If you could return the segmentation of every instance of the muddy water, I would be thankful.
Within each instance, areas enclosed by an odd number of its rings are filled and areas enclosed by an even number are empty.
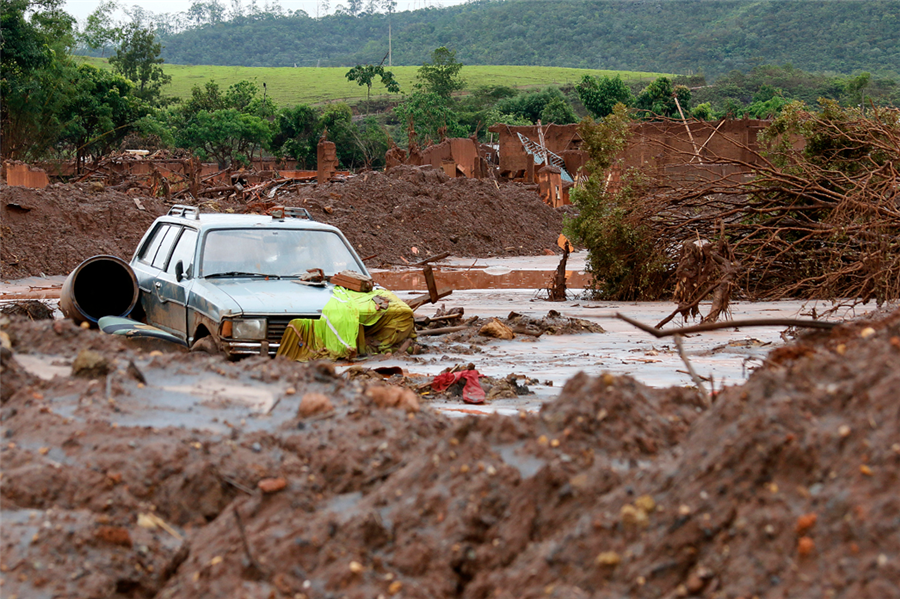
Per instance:
[[[549,302],[537,297],[534,289],[515,290],[462,290],[441,301],[448,307],[463,307],[466,315],[505,317],[512,311],[539,319],[553,309],[564,316],[582,318],[599,323],[607,332],[570,335],[544,335],[539,338],[521,336],[509,341],[480,338],[477,346],[448,344],[431,355],[419,356],[413,365],[406,360],[382,360],[379,365],[401,365],[411,373],[435,375],[451,365],[473,363],[482,374],[498,378],[513,373],[539,380],[539,384],[528,384],[535,396],[493,401],[489,405],[439,404],[435,406],[451,415],[462,415],[475,412],[495,412],[509,414],[538,408],[541,402],[554,398],[565,383],[580,370],[594,376],[608,371],[614,375],[627,374],[648,385],[657,387],[690,386],[692,382],[671,338],[657,339],[616,318],[615,314],[620,313],[649,324],[657,323],[675,308],[670,302],[613,303],[584,300],[571,293],[567,302]],[[684,340],[685,351],[698,374],[707,379],[706,385],[715,389],[742,383],[772,349],[784,343],[784,326],[721,330],[687,336]],[[737,302],[731,305],[731,319],[768,318],[795,318],[807,313],[814,305],[798,301],[776,302]],[[416,314],[431,315],[437,306],[425,305]],[[701,312],[705,314],[710,306],[701,304]],[[819,314],[830,305],[818,305]]]
[[[439,289],[444,287],[456,290],[490,289],[545,289],[549,287],[555,275],[555,271],[533,270],[514,270],[495,267],[491,268],[475,268],[464,270],[442,268],[434,270],[436,284]],[[422,271],[377,271],[372,273],[375,281],[388,289],[395,289],[426,291],[427,287]],[[590,284],[590,276],[582,272],[567,270],[566,275],[567,288],[582,289]]]

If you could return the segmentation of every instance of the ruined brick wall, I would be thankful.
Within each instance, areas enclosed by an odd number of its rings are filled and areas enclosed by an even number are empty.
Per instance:
[[[524,176],[529,183],[535,179],[527,173],[533,172],[533,157],[526,153],[517,134],[520,133],[535,143],[539,143],[539,134],[537,126],[512,126],[501,124],[496,124],[488,128],[488,131],[499,135],[500,175],[513,178]],[[577,132],[577,125],[558,125],[553,124],[543,126],[545,148],[561,156],[568,151],[580,151],[582,141]]]
[[[742,119],[716,122],[692,122],[688,123],[694,142],[693,146],[684,123],[668,122],[652,122],[633,125],[630,138],[622,156],[624,169],[632,167],[661,170],[668,165],[685,163],[690,160],[690,156],[685,157],[684,153],[694,153],[694,145],[699,151],[700,159],[693,162],[702,162],[715,156],[752,163],[755,159],[751,151],[758,151],[757,134],[771,122],[763,120]]]
[[[544,202],[553,207],[559,207],[570,203],[568,196],[568,189],[564,187],[560,169],[554,166],[546,166],[539,169],[535,175],[536,182],[538,183],[540,196]]]
[[[336,146],[334,142],[326,141],[319,141],[317,148],[317,183],[322,184],[330,180],[337,173],[338,160],[336,154]]]
[[[6,181],[9,186],[18,186],[39,189],[46,187],[49,183],[48,177],[45,171],[39,168],[36,168],[24,163],[16,161],[9,161],[4,163],[4,167]]]
[[[480,176],[480,159],[476,143],[470,138],[449,138],[438,144],[428,147],[421,151],[421,164],[430,164],[436,168],[446,170],[449,177],[457,177],[476,178]]]
[[[621,156],[623,169],[635,167],[663,177],[668,166],[689,161],[684,152],[693,153],[696,145],[702,160],[716,156],[752,163],[755,158],[751,152],[758,150],[757,135],[770,121],[744,119],[719,122],[688,122],[695,143],[692,144],[684,122],[666,122],[635,123],[628,143]],[[499,135],[500,176],[534,181],[534,158],[526,152],[517,134],[521,134],[537,143],[539,137],[537,126],[525,127],[514,127],[498,124],[488,130]],[[577,132],[577,125],[550,125],[544,127],[545,144],[548,149],[562,157],[570,174],[575,177],[585,165],[588,157],[581,147],[583,142]]]

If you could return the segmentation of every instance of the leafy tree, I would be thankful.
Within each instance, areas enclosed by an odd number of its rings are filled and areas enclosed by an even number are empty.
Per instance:
[[[865,89],[871,83],[871,73],[864,72],[850,79],[846,82],[846,95],[851,105],[856,105],[864,108],[866,103]]]
[[[603,76],[597,77],[585,75],[575,89],[578,96],[583,105],[594,118],[602,118],[612,113],[613,108],[618,102],[630,107],[634,104],[635,98],[629,87],[624,83],[619,75],[614,77]]]
[[[205,83],[203,87],[196,85],[191,88],[191,96],[178,107],[177,111],[186,118],[201,111],[213,111],[232,108],[244,113],[254,114],[258,116],[266,116],[276,113],[274,105],[268,98],[264,101],[259,95],[259,87],[253,81],[241,80],[231,85],[223,92],[214,79]]]
[[[670,80],[666,77],[660,77],[642,90],[635,101],[635,107],[648,112],[650,117],[657,116],[676,118],[680,116],[675,100],[676,96],[685,115],[690,114],[691,90],[685,86],[673,86]]]
[[[315,135],[312,140],[314,150],[322,132],[327,129],[327,139],[335,143],[339,162],[344,168],[353,169],[370,165],[374,159],[372,146],[368,145],[368,138],[381,136],[381,132],[375,130],[380,128],[375,125],[375,120],[365,119],[362,129],[353,123],[352,109],[345,103],[341,102],[327,105],[318,120]],[[385,142],[384,151],[388,150]]]
[[[605,183],[605,174],[625,145],[630,123],[625,105],[620,103],[613,107],[613,112],[597,122],[587,119],[583,120],[579,127],[589,159],[587,167],[591,175],[582,187],[574,188],[570,196],[580,212],[566,224],[566,234],[589,249],[587,265],[593,277],[592,287],[597,296],[604,299],[623,300],[641,299],[645,290],[655,286],[665,275],[665,256],[655,247],[652,233],[644,222],[637,221],[631,216],[641,199],[643,183],[639,172],[627,172],[618,191],[610,192]]]
[[[242,113],[233,107],[210,112],[202,111],[194,115],[189,124],[178,132],[176,139],[179,146],[192,150],[203,158],[215,159],[220,168],[225,168],[230,164],[239,163],[248,164],[254,153],[269,143],[272,133],[269,122],[257,116]]]
[[[418,70],[417,77],[421,82],[422,88],[428,93],[432,93],[444,99],[449,99],[453,92],[461,90],[465,87],[465,82],[459,75],[464,65],[456,60],[456,52],[450,50],[443,45],[433,51],[431,55],[431,62],[424,63]]]
[[[738,118],[747,113],[745,106],[738,99],[729,97],[725,99],[723,107],[720,113],[722,117],[731,119]]]
[[[459,103],[460,107],[479,109],[489,108],[500,101],[518,95],[519,91],[513,87],[502,85],[493,85],[489,86],[480,86],[475,89],[468,95],[459,99]]]
[[[578,122],[574,112],[559,88],[550,86],[544,90],[523,94],[501,100],[496,104],[496,108],[502,113],[514,115],[528,121],[532,124],[543,119],[543,113],[549,104],[554,103],[560,115],[552,114],[550,116],[561,118],[561,122],[555,121],[561,124]]]
[[[222,93],[219,85],[213,80],[209,80],[201,87],[195,84],[191,90],[191,94],[190,98],[182,103],[179,108],[179,112],[187,116],[192,115],[201,111],[213,111],[223,109],[229,107],[229,102],[226,96]]]
[[[40,158],[48,153],[57,140],[63,124],[60,120],[59,114],[71,91],[74,67],[67,56],[74,44],[74,19],[60,10],[61,0],[1,0],[0,5],[0,82],[0,136],[2,140],[2,153],[5,158],[26,160]]]
[[[187,18],[196,25],[209,24],[213,24],[221,22],[225,15],[225,6],[219,0],[210,0],[206,3],[201,0],[194,0],[187,12]]]
[[[161,94],[161,87],[171,82],[171,77],[164,73],[161,64],[165,61],[160,57],[161,49],[161,44],[155,40],[155,35],[152,30],[144,28],[137,23],[130,23],[122,33],[122,41],[114,56],[110,57],[109,61],[114,70],[136,84],[135,95],[155,105],[167,103]]]
[[[259,93],[259,87],[253,82],[246,80],[242,80],[229,86],[225,96],[225,107],[233,108],[242,112],[248,112],[251,105]]]
[[[119,7],[116,0],[102,0],[98,6],[87,18],[85,28],[80,35],[80,40],[89,48],[93,50],[101,50],[101,56],[105,55],[106,49],[116,43],[122,35],[122,29],[113,22],[112,15]]]
[[[571,124],[579,121],[569,103],[562,98],[556,97],[550,100],[545,106],[541,113],[540,121],[544,124]]]
[[[746,111],[751,118],[760,119],[768,119],[777,116],[791,101],[779,95],[775,95],[766,100],[757,100],[750,104]]]
[[[424,143],[439,141],[444,137],[454,137],[465,136],[469,132],[459,123],[459,115],[453,111],[447,98],[433,92],[417,91],[407,97],[405,101],[394,108],[394,115],[401,124],[412,122],[419,139]]]
[[[469,131],[478,133],[479,139],[483,140],[487,139],[488,127],[495,124],[506,124],[512,126],[528,126],[534,124],[527,119],[518,115],[506,113],[502,113],[494,107],[491,108],[473,113],[466,113],[460,114],[460,125],[464,127]]]
[[[385,154],[390,147],[390,137],[385,128],[373,117],[368,117],[354,126],[353,136],[355,149],[353,162],[350,167],[355,168],[362,166],[368,168],[383,167]]]
[[[367,90],[366,103],[366,114],[369,115],[369,105],[371,89],[376,76],[380,77],[381,82],[387,89],[391,93],[398,93],[400,89],[399,83],[395,80],[392,72],[384,69],[383,65],[360,65],[358,64],[346,73],[345,77],[350,81],[357,81],[358,85],[365,85]]]
[[[87,154],[101,155],[108,152],[112,146],[133,128],[133,122],[138,118],[147,114],[150,110],[143,102],[130,95],[133,84],[120,75],[85,64],[79,66],[69,100],[61,109],[60,118],[65,124],[62,133],[61,141],[70,143],[76,149],[76,160],[79,165]]]
[[[711,104],[707,102],[699,104],[692,109],[691,113],[693,117],[699,120],[706,121],[714,119]]]
[[[315,135],[319,116],[315,109],[307,105],[298,105],[294,107],[281,109],[276,118],[276,131],[271,142],[271,147],[276,156],[288,156],[296,160],[305,168],[310,168],[316,165],[316,142]]]
[[[248,164],[254,153],[264,148],[278,150],[270,143],[279,131],[276,116],[271,123],[269,117],[278,111],[269,100],[260,97],[259,88],[254,82],[243,80],[231,85],[224,93],[215,81],[207,81],[203,87],[193,86],[189,99],[171,112],[171,126],[176,132],[176,145],[195,151],[202,156],[215,159],[221,167],[236,163]],[[282,135],[279,141],[282,146],[287,140],[288,135]]]

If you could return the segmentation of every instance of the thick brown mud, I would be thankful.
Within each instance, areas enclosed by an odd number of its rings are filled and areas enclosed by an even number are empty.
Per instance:
[[[383,381],[337,374],[329,364],[304,365],[256,358],[230,364],[214,356],[147,349],[65,323],[14,318],[3,326],[11,347],[3,350],[2,460],[3,542],[1,569],[4,597],[491,597],[812,597],[883,598],[900,596],[900,480],[900,414],[895,394],[900,385],[900,311],[874,321],[850,323],[776,349],[744,385],[724,388],[706,410],[692,388],[651,389],[624,375],[576,376],[536,414],[447,419],[409,389],[373,392]],[[182,395],[168,389],[175,377],[267,389],[270,399],[216,392]],[[17,357],[37,354],[54,356],[56,370],[40,378],[21,368]],[[96,352],[91,368],[72,368],[84,350]],[[155,412],[171,414],[170,421],[147,421]]]

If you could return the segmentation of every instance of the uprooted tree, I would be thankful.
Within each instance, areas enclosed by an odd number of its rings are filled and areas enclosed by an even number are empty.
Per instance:
[[[653,181],[626,173],[616,194],[606,191],[603,164],[613,164],[608,155],[613,145],[604,146],[589,183],[574,195],[582,214],[570,224],[570,233],[588,247],[596,292],[609,299],[660,298],[685,285],[675,268],[685,243],[707,248],[725,261],[715,277],[708,274],[702,290],[712,294],[723,282],[753,297],[767,299],[783,298],[889,300],[900,296],[900,110],[871,107],[865,112],[823,100],[817,112],[800,103],[790,104],[760,137],[764,148],[759,154],[742,145],[742,149],[755,155],[751,162],[707,155],[689,180],[660,179]],[[605,121],[582,124],[582,134],[596,162],[591,140],[610,127]],[[688,312],[699,291],[675,299]],[[721,165],[737,167],[748,176],[722,175]],[[682,151],[686,164],[695,155]]]

